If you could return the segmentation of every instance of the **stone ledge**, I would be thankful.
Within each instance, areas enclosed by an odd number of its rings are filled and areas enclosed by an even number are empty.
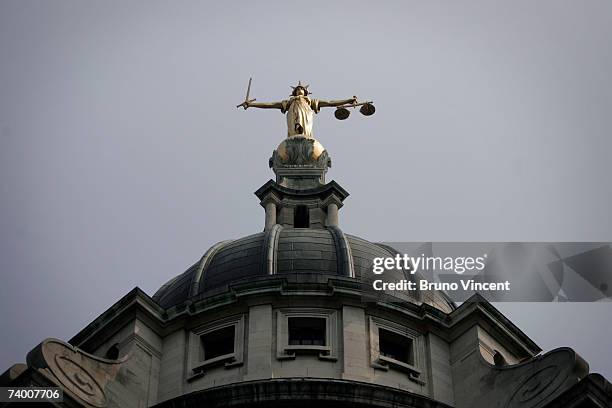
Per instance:
[[[389,387],[354,381],[311,378],[288,378],[286,379],[275,379],[247,382],[212,388],[187,394],[158,404],[154,408],[183,408],[204,406],[208,408],[225,407],[285,407],[289,406],[301,408],[310,407],[314,404],[318,407],[340,407],[349,406],[353,408],[373,407],[378,408],[452,408],[450,406],[427,397],[409,392]]]

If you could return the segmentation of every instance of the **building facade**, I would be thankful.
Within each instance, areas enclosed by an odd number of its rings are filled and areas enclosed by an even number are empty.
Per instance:
[[[265,210],[264,231],[239,239],[222,241],[212,246],[187,271],[171,279],[151,297],[136,287],[67,342],[48,338],[27,354],[26,363],[13,365],[0,378],[0,386],[59,386],[64,390],[64,407],[178,408],[197,407],[377,407],[443,408],[496,407],[503,408],[612,407],[612,386],[601,375],[589,374],[588,364],[568,347],[541,354],[539,347],[482,297],[477,295],[457,307],[444,293],[420,291],[409,295],[390,293],[371,299],[367,292],[373,258],[395,256],[395,249],[348,234],[340,226],[339,213],[348,194],[337,182],[324,180],[332,160],[316,139],[297,135],[288,138],[274,151],[269,163],[276,176],[255,192]],[[400,270],[397,278],[412,278]]]

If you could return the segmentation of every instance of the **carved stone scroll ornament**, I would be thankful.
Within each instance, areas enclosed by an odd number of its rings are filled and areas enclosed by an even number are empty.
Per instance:
[[[570,348],[558,348],[545,354],[536,356],[519,364],[502,366],[489,365],[478,353],[472,361],[464,360],[466,371],[462,371],[458,380],[459,389],[479,391],[474,393],[462,393],[456,402],[458,406],[512,408],[541,408],[570,388],[587,375],[589,371],[588,364]]]
[[[546,354],[539,359],[517,367],[523,371],[515,374],[518,384],[512,392],[505,406],[506,408],[533,407],[538,407],[545,403],[588,374],[589,370],[587,363],[570,348],[561,348]]]
[[[50,338],[45,340],[27,354],[28,367],[37,369],[49,377],[65,390],[64,392],[83,402],[88,406],[101,408],[107,406],[107,398],[104,391],[107,383],[115,378],[120,366],[128,357],[118,360],[107,360],[84,352],[60,340]]]

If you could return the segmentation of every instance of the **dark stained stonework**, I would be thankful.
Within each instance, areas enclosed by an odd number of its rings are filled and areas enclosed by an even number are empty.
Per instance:
[[[313,406],[329,408],[451,408],[450,406],[422,396],[388,387],[375,386],[371,384],[360,382],[310,378],[288,378],[249,382],[240,384],[220,387],[185,395],[179,398],[156,405],[155,408],[188,408],[200,406],[209,408],[234,407],[270,407],[275,408],[285,407],[308,408]]]
[[[569,389],[565,390],[562,394],[546,405],[545,408],[605,408],[612,407],[612,384],[599,374],[589,374],[588,376]]]

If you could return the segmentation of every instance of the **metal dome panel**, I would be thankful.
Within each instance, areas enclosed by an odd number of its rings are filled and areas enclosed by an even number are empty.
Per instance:
[[[303,276],[315,274],[352,277],[365,281],[372,277],[370,272],[374,257],[384,257],[395,256],[395,252],[390,248],[380,244],[373,243],[359,237],[345,234],[337,227],[323,229],[307,228],[284,228],[278,225],[271,230],[255,234],[232,241],[220,242],[209,249],[199,261],[182,274],[174,278],[160,288],[152,298],[161,306],[167,308],[178,305],[195,296],[204,296],[211,291],[217,292],[236,282],[273,275],[284,275]],[[442,292],[420,292],[415,294],[397,295],[401,300],[417,303],[426,303],[446,312],[453,310],[454,306]],[[398,280],[405,278],[403,271],[395,271]]]

